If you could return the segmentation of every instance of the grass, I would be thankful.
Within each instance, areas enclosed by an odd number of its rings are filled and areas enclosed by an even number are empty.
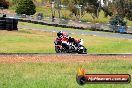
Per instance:
[[[78,85],[76,82],[76,77],[77,69],[81,66],[82,66],[86,69],[88,74],[128,74],[132,75],[132,61],[128,61],[116,60],[112,59],[114,60],[104,60],[92,62],[85,62],[81,63],[77,62],[73,63],[69,62],[57,62],[39,63],[25,63],[5,64],[0,64],[0,86],[3,88],[131,88],[132,84],[132,83],[128,84],[89,84],[82,86]]]
[[[27,26],[35,28],[40,28],[51,29],[64,30],[74,30],[76,29],[71,28],[67,28],[57,27],[44,25],[38,24],[29,23],[23,22],[19,22],[18,25],[23,26]],[[79,29],[78,29],[77,30],[79,31],[83,31]],[[88,30],[84,30],[85,31],[90,31]]]
[[[33,31],[34,30],[19,29],[19,31],[0,31],[0,53],[55,53],[54,47],[54,43],[53,43],[56,37],[56,33],[49,32]],[[125,39],[121,39],[108,37],[88,36],[84,35],[79,35],[71,34],[70,36],[74,37],[75,38],[80,38],[84,39],[84,46],[88,49],[89,53],[122,53],[132,53],[132,40]]]
[[[53,38],[52,33],[44,33],[31,31],[21,30],[18,32],[2,32],[0,35],[1,35],[0,42],[0,47],[1,51],[0,49],[1,52],[10,53],[36,53],[34,52],[42,53],[40,52],[45,53],[43,52],[47,53],[46,52],[48,53],[51,52],[51,53],[55,52],[53,50],[53,43],[54,37]],[[52,47],[52,48],[50,48],[48,47]]]

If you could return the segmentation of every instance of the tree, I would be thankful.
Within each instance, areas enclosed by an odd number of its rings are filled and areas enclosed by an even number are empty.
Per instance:
[[[93,18],[98,17],[98,14],[100,10],[99,9],[99,3],[97,1],[99,0],[72,0],[72,2],[70,2],[68,8],[69,6],[69,10],[73,13],[71,14],[74,14],[77,18],[80,17],[80,13],[82,18],[83,17],[85,13],[90,13]]]
[[[15,5],[21,0],[13,0],[10,2],[14,5]]]
[[[108,11],[112,12],[113,16],[118,15],[124,18],[125,16],[128,20],[132,20],[132,9],[131,11],[132,7],[132,0],[114,0],[113,2],[108,5],[108,10],[106,11],[110,10]]]
[[[18,4],[16,9],[16,13],[19,14],[21,14],[32,15],[36,13],[36,7],[32,0],[21,0]]]
[[[8,9],[9,5],[9,4],[10,3],[5,0],[0,0],[0,7],[4,9]]]

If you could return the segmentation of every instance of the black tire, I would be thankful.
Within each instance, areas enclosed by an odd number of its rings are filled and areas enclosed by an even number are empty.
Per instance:
[[[17,26],[18,22],[18,20],[17,19],[7,18],[6,19],[6,30],[10,31],[14,30],[18,30]]]
[[[55,49],[56,53],[62,53],[62,52],[58,46],[55,46]]]
[[[84,48],[83,49],[79,49],[80,47],[77,49],[77,53],[80,54],[87,54],[87,50],[84,46],[80,46]]]
[[[68,52],[70,51],[65,48],[63,48],[61,52],[62,53],[70,53]]]
[[[0,26],[0,30],[6,30],[6,27],[4,26]]]
[[[0,30],[5,30],[6,26],[6,22],[4,18],[0,18]]]
[[[0,26],[5,26],[7,24],[3,23],[0,23]]]
[[[13,30],[13,25],[11,24],[6,24],[6,29],[10,31]]]

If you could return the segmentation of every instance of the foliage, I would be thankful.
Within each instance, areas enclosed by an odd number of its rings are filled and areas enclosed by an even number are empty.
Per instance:
[[[126,17],[127,19],[132,20],[132,9],[131,11],[132,7],[132,0],[115,0],[107,6],[110,8],[107,10],[112,10],[110,11],[114,14],[112,15],[118,15],[122,17]]]
[[[36,7],[33,2],[32,0],[21,0],[17,6],[16,11],[17,14],[21,14],[32,15],[36,13]]]
[[[68,9],[70,10],[72,14],[70,15],[74,15],[73,14],[77,17],[75,18],[80,18],[80,16],[83,17],[87,11],[88,14],[89,13],[91,13],[92,17],[98,17],[97,11],[98,13],[98,6],[99,8],[97,1],[98,0],[91,0],[93,1],[89,0],[71,0],[73,1],[69,1],[68,5]]]
[[[70,11],[76,16],[78,16],[80,13],[77,9],[76,6],[77,5],[82,5],[82,11],[81,13],[84,14],[85,12],[90,13],[91,13],[91,14],[93,18],[97,17],[98,18],[100,10],[103,10],[104,12],[105,17],[110,16],[117,15],[121,15],[119,16],[125,17],[130,20],[132,20],[132,9],[131,11],[132,7],[132,1],[130,0],[114,0],[113,2],[107,1],[109,0],[104,0],[104,3],[108,3],[108,5],[106,4],[102,5],[100,4],[102,3],[97,0],[69,0],[68,5],[70,6],[68,6]],[[65,0],[61,0],[63,1],[67,2]]]
[[[18,4],[19,1],[22,1],[20,0],[12,0],[12,3],[15,4],[13,5]]]
[[[5,8],[3,9],[8,9],[9,5],[9,4],[10,3],[5,0],[0,0],[0,7]]]
[[[35,4],[37,6],[44,6],[43,2],[44,3],[48,3],[49,4],[53,1],[57,2],[55,3],[58,8],[59,3],[60,4],[61,4],[67,7],[67,9],[72,13],[68,16],[70,17],[70,16],[74,17],[74,15],[77,19],[80,15],[80,11],[79,13],[80,10],[77,7],[76,9],[77,5],[83,5],[82,8],[81,13],[82,17],[87,13],[89,13],[93,18],[97,18],[99,17],[99,13],[102,9],[104,13],[104,15],[105,17],[110,16],[121,15],[122,17],[126,17],[127,19],[132,20],[132,0],[113,0],[113,2],[111,2],[108,0],[104,0],[104,5],[100,5],[102,4],[97,1],[99,0],[32,0]],[[57,9],[56,7],[56,11],[60,12],[59,13],[59,15],[61,11],[60,10],[62,9]],[[10,0],[14,2],[20,1],[18,0]],[[107,3],[109,4],[106,4]]]

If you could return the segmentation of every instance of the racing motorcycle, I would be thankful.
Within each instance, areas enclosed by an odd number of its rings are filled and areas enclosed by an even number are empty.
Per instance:
[[[67,45],[67,47],[63,45],[64,44],[60,41],[56,39],[54,43],[55,45],[55,49],[56,53],[74,53],[83,54],[87,54],[87,49],[82,45],[77,46],[79,45],[75,45],[77,44],[72,42]]]

